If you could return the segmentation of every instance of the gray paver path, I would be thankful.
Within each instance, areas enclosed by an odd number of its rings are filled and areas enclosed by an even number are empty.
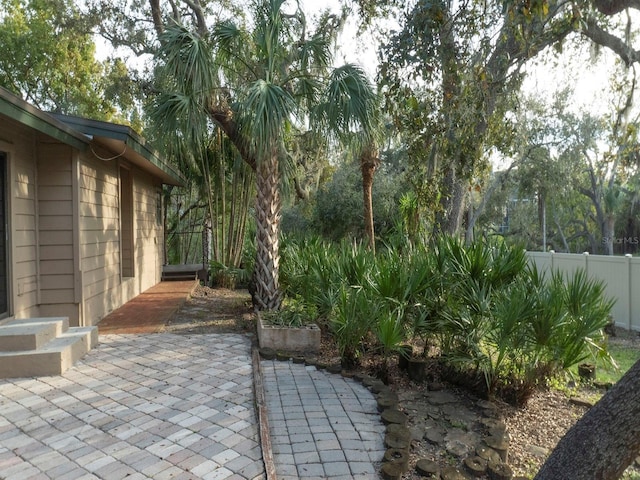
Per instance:
[[[193,335],[156,334],[152,335],[108,335],[100,337],[100,346],[62,376],[0,380],[0,477],[6,480],[49,479],[61,480],[84,479],[134,480],[145,479],[265,479],[265,473],[254,403],[251,340],[245,335]]]
[[[380,463],[384,454],[384,426],[381,422],[373,394],[357,381],[308,366],[291,362],[269,361],[262,360],[261,364],[272,447],[278,480],[309,479],[378,479]]]

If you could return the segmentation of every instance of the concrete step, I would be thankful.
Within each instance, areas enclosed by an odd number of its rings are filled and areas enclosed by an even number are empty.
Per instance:
[[[98,343],[98,327],[92,327],[76,327],[70,328],[45,344],[36,349],[17,351],[0,351],[0,378],[32,377],[36,376],[59,375],[63,373]]]
[[[67,317],[49,317],[47,318],[34,318],[13,320],[7,323],[0,325],[0,351],[15,351],[34,350],[39,348],[69,329],[69,322]]]
[[[163,272],[161,279],[163,281],[173,281],[192,280],[196,280],[199,273],[195,272]]]

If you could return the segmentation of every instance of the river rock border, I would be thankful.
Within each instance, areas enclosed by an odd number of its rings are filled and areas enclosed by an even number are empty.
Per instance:
[[[293,361],[357,380],[372,391],[376,399],[381,420],[386,426],[385,443],[386,451],[382,460],[381,475],[384,480],[398,480],[410,469],[411,446],[416,441],[427,441],[433,451],[431,458],[423,458],[416,461],[415,472],[421,477],[445,480],[465,480],[469,478],[488,478],[492,480],[519,480],[523,477],[514,478],[512,470],[507,463],[510,437],[506,425],[499,417],[497,407],[491,402],[479,399],[471,406],[465,405],[458,395],[439,384],[432,384],[424,391],[399,395],[379,379],[368,375],[346,371],[338,364],[328,365],[317,361],[315,356],[305,356],[278,351],[268,348],[260,348],[260,357],[266,360]],[[413,420],[412,426],[408,426],[410,415]]]

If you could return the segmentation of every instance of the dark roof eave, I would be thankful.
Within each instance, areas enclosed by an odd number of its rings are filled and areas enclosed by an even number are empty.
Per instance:
[[[86,149],[91,140],[80,132],[75,130],[58,119],[42,111],[19,98],[4,88],[0,87],[0,114],[16,120],[22,124],[82,151]]]
[[[54,114],[54,116],[71,127],[93,138],[100,143],[106,145],[114,141],[121,142],[122,147],[130,148],[153,166],[156,173],[161,172],[160,176],[164,183],[172,185],[183,186],[186,182],[182,174],[162,159],[156,151],[148,145],[144,139],[128,126],[93,120],[71,116]],[[123,148],[118,151],[123,151]]]
[[[171,166],[162,161],[154,151],[147,148],[143,145],[130,139],[122,140],[100,136],[93,136],[93,143],[104,147],[114,155],[109,160],[114,160],[118,158],[125,158],[142,169],[147,171],[160,178],[163,183],[168,185],[183,186],[187,183],[184,177]]]

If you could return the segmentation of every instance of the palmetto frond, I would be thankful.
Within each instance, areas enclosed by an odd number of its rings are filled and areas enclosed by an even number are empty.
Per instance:
[[[158,96],[156,100],[156,104],[153,115],[157,122],[162,124],[162,130],[165,131],[175,132],[189,141],[202,141],[204,136],[202,132],[206,131],[207,115],[193,97],[182,93],[174,92],[168,92]]]
[[[155,100],[155,106],[152,112],[153,125],[156,131],[153,135],[162,139],[169,156],[174,156],[179,159],[182,166],[181,170],[189,177],[191,172],[201,176],[202,165],[196,158],[201,158],[208,142],[208,118],[206,114],[198,105],[197,101],[191,96],[173,92],[160,94]]]
[[[257,74],[255,62],[252,56],[250,41],[251,40],[246,31],[230,20],[226,20],[218,23],[212,28],[211,37],[212,44],[215,45],[215,52],[216,54],[215,63],[223,69],[228,80],[232,80],[235,76],[256,78]]]
[[[301,43],[298,48],[298,53],[301,71],[311,72],[316,71],[325,72],[330,65],[333,59],[331,48],[331,44],[327,38],[319,32],[308,40]]]
[[[180,25],[174,25],[166,29],[160,39],[163,46],[162,52],[163,70],[166,76],[178,80],[180,89],[185,94],[193,96],[202,102],[215,89],[217,76],[213,62],[213,52],[208,42],[196,33]]]
[[[239,116],[242,129],[248,141],[255,149],[259,157],[264,157],[273,154],[274,150],[278,149],[282,140],[285,124],[291,121],[297,107],[294,99],[289,92],[279,85],[259,79],[247,88],[246,97],[242,103]]]
[[[325,102],[320,105],[316,111],[317,118],[322,126],[328,131],[333,133],[342,140],[351,140],[360,138],[360,143],[366,144],[375,139],[379,131],[380,117],[379,99],[365,72],[358,66],[351,64],[347,64],[334,70],[330,76],[325,95]]]

